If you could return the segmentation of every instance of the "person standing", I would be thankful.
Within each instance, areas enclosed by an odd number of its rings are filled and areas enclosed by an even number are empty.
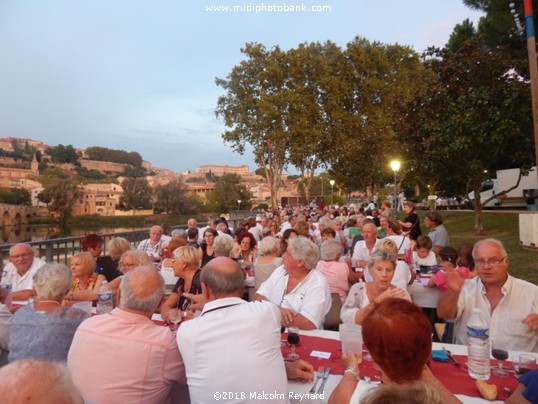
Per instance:
[[[397,222],[401,225],[405,233],[409,234],[410,239],[416,241],[418,237],[422,235],[420,225],[420,221],[418,215],[415,211],[415,204],[411,201],[406,201],[404,204],[404,209],[406,213],[406,216],[403,221],[401,220]]]

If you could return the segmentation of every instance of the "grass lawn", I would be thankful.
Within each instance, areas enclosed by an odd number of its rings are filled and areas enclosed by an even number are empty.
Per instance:
[[[463,242],[475,242],[485,238],[496,238],[503,242],[510,258],[508,270],[511,275],[528,281],[538,285],[538,249],[534,251],[522,248],[519,243],[519,216],[517,213],[501,212],[482,212],[484,233],[480,236],[476,236],[474,232],[474,212],[470,211],[442,211],[443,220],[449,234],[451,246],[457,248]],[[428,234],[429,230],[424,224],[424,217],[425,211],[418,211],[421,222],[421,227],[423,234]]]

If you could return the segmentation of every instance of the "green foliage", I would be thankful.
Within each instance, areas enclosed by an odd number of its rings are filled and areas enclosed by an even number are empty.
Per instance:
[[[19,188],[14,188],[12,189],[0,189],[0,203],[10,204],[15,205],[31,205],[31,197],[30,192],[25,189]]]
[[[61,144],[57,146],[51,147],[46,150],[46,152],[50,157],[52,162],[57,163],[75,163],[78,157],[76,152],[73,146],[69,145],[65,146]]]
[[[199,205],[198,201],[193,199],[186,191],[184,183],[180,179],[169,182],[167,185],[158,186],[155,191],[155,208],[163,212],[176,215],[192,213],[196,212]]]
[[[454,52],[459,50],[464,45],[466,41],[473,39],[476,34],[476,31],[472,22],[468,18],[461,23],[462,24],[457,24],[452,32],[446,45],[447,50]]]
[[[127,178],[122,182],[122,187],[124,191],[120,199],[120,204],[123,204],[128,209],[147,209],[152,207],[152,196],[153,192],[146,178]]]
[[[143,162],[142,158],[140,154],[136,152],[127,152],[123,150],[110,149],[104,147],[94,146],[86,149],[86,153],[91,160],[104,161],[126,164],[132,165],[134,167],[141,167]]]
[[[127,166],[124,171],[122,175],[126,177],[145,177],[146,175],[146,169],[143,167],[141,167]]]
[[[236,174],[224,174],[223,176],[217,177],[215,190],[210,193],[207,198],[209,207],[221,213],[225,213],[238,208],[238,200],[241,200],[241,209],[250,209],[251,205],[250,200],[252,196],[249,190],[245,186],[240,184],[241,178]]]
[[[90,169],[88,169],[84,167],[76,167],[75,170],[79,176],[85,179],[90,180],[98,180],[106,178],[106,175],[105,175],[100,172],[96,170]]]
[[[51,178],[44,184],[44,189],[38,196],[38,200],[47,204],[50,211],[53,215],[59,218],[61,222],[67,221],[71,215],[72,208],[77,198],[81,197],[81,193],[78,188],[77,184],[68,179]]]

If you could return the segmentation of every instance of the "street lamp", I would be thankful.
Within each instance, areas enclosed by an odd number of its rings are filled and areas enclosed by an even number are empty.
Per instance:
[[[237,200],[238,204],[238,210],[240,210],[241,200]]]
[[[331,205],[333,205],[334,204],[333,199],[334,199],[333,196],[334,196],[333,189],[335,182],[335,180],[330,180],[329,183],[330,181],[331,189]]]
[[[391,169],[393,170],[394,174],[394,196],[393,198],[394,202],[393,213],[393,217],[396,221],[397,217],[397,210],[398,204],[397,197],[398,199],[397,184],[397,173],[400,169],[400,162],[397,160],[392,160],[390,163]]]

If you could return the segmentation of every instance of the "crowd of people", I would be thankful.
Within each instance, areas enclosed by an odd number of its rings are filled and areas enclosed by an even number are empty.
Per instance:
[[[7,363],[0,373],[11,372],[8,377],[0,377],[0,398],[9,383],[26,378],[28,370],[56,374],[69,402],[124,403],[212,402],[214,392],[260,390],[286,394],[288,379],[312,381],[315,369],[305,360],[285,363],[280,348],[281,327],[296,327],[303,330],[321,329],[335,299],[341,305],[341,322],[361,324],[364,342],[383,373],[384,386],[364,400],[371,402],[397,394],[396,386],[429,398],[429,402],[459,402],[428,369],[432,340],[432,325],[407,290],[424,266],[434,272],[427,285],[441,291],[437,315],[453,326],[453,343],[467,344],[466,324],[473,308],[479,307],[490,326],[490,336],[511,350],[538,352],[538,287],[508,274],[509,256],[499,240],[487,239],[453,248],[439,212],[427,212],[424,222],[430,233],[424,236],[413,201],[401,201],[405,216],[400,222],[392,219],[392,202],[372,200],[363,206],[318,208],[314,205],[255,215],[231,229],[225,218],[217,218],[201,228],[195,219],[188,220],[186,228],[170,231],[169,226],[152,226],[148,238],[135,246],[121,237],[112,238],[105,247],[109,255],[103,256],[103,238],[89,233],[81,242],[82,251],[72,256],[70,268],[58,263],[47,263],[36,257],[30,245],[22,243],[10,248],[10,261],[1,272],[1,285],[11,290],[11,300],[30,300],[26,306],[10,308],[6,293],[0,294],[0,348]],[[347,371],[328,402],[349,402],[360,378],[356,356],[343,352],[342,360]],[[115,308],[107,315],[90,316],[76,304],[97,300],[99,287],[106,279],[114,296]],[[165,298],[165,282],[158,270],[169,267],[178,281]],[[166,323],[182,323],[176,331],[150,321],[153,314],[158,312]],[[528,389],[525,384],[518,393],[526,397]],[[249,402],[240,397],[236,402]]]

